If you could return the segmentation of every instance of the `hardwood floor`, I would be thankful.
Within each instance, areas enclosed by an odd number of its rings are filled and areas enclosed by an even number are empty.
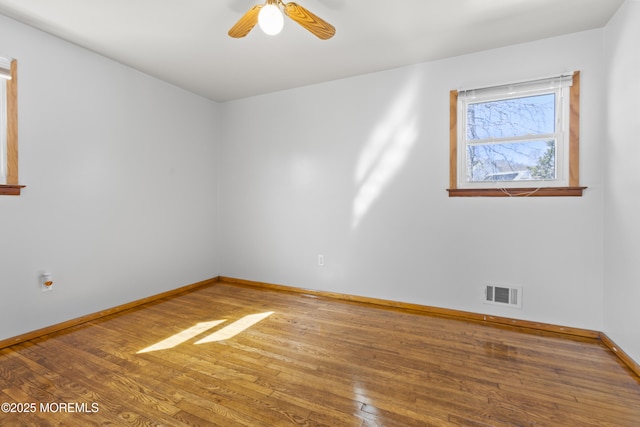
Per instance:
[[[166,425],[171,426],[478,426],[640,426],[640,380],[599,341],[481,324],[359,304],[222,283],[218,283],[0,350],[0,403],[5,402],[0,413],[0,426]]]

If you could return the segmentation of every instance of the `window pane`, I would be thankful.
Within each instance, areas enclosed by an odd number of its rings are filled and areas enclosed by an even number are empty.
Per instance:
[[[556,144],[554,139],[546,141],[529,141],[513,143],[468,145],[467,150],[467,181],[472,182],[479,182],[535,180],[551,180],[556,179]]]
[[[472,140],[477,140],[493,138],[505,138],[530,135],[550,134],[555,132],[555,93],[539,95],[468,104],[467,113],[467,139]]]

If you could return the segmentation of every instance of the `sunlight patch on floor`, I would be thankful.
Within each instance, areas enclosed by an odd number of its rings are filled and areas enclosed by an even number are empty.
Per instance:
[[[174,347],[187,341],[226,321],[226,319],[218,320],[207,322],[202,322],[182,331],[179,333],[148,347],[137,352],[137,354],[169,349]]]
[[[191,339],[206,332],[215,327],[227,321],[226,319],[204,322],[199,323],[157,343],[138,351],[137,354],[170,349],[182,344]],[[212,342],[218,342],[232,338],[274,313],[275,312],[267,312],[248,315],[201,339],[193,344],[202,344]]]
[[[246,316],[239,320],[227,326],[194,343],[197,345],[212,342],[216,342],[230,339],[274,313],[272,312],[266,312]]]

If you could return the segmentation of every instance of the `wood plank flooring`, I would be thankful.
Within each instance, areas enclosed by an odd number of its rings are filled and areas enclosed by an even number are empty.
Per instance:
[[[0,414],[0,426],[87,426],[94,425],[129,426],[457,426],[490,427],[515,426],[640,426],[640,380],[599,341],[474,323],[297,294],[218,283],[0,350],[0,403],[5,403]],[[246,316],[264,313],[262,321]]]

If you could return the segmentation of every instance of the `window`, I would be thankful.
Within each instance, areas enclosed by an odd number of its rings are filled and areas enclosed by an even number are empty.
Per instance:
[[[451,92],[450,155],[450,196],[580,196],[584,188],[578,185],[579,157],[579,72],[569,75],[495,87]]]
[[[18,150],[17,95],[17,61],[0,57],[0,195],[19,195],[24,186],[19,185],[18,176]]]

